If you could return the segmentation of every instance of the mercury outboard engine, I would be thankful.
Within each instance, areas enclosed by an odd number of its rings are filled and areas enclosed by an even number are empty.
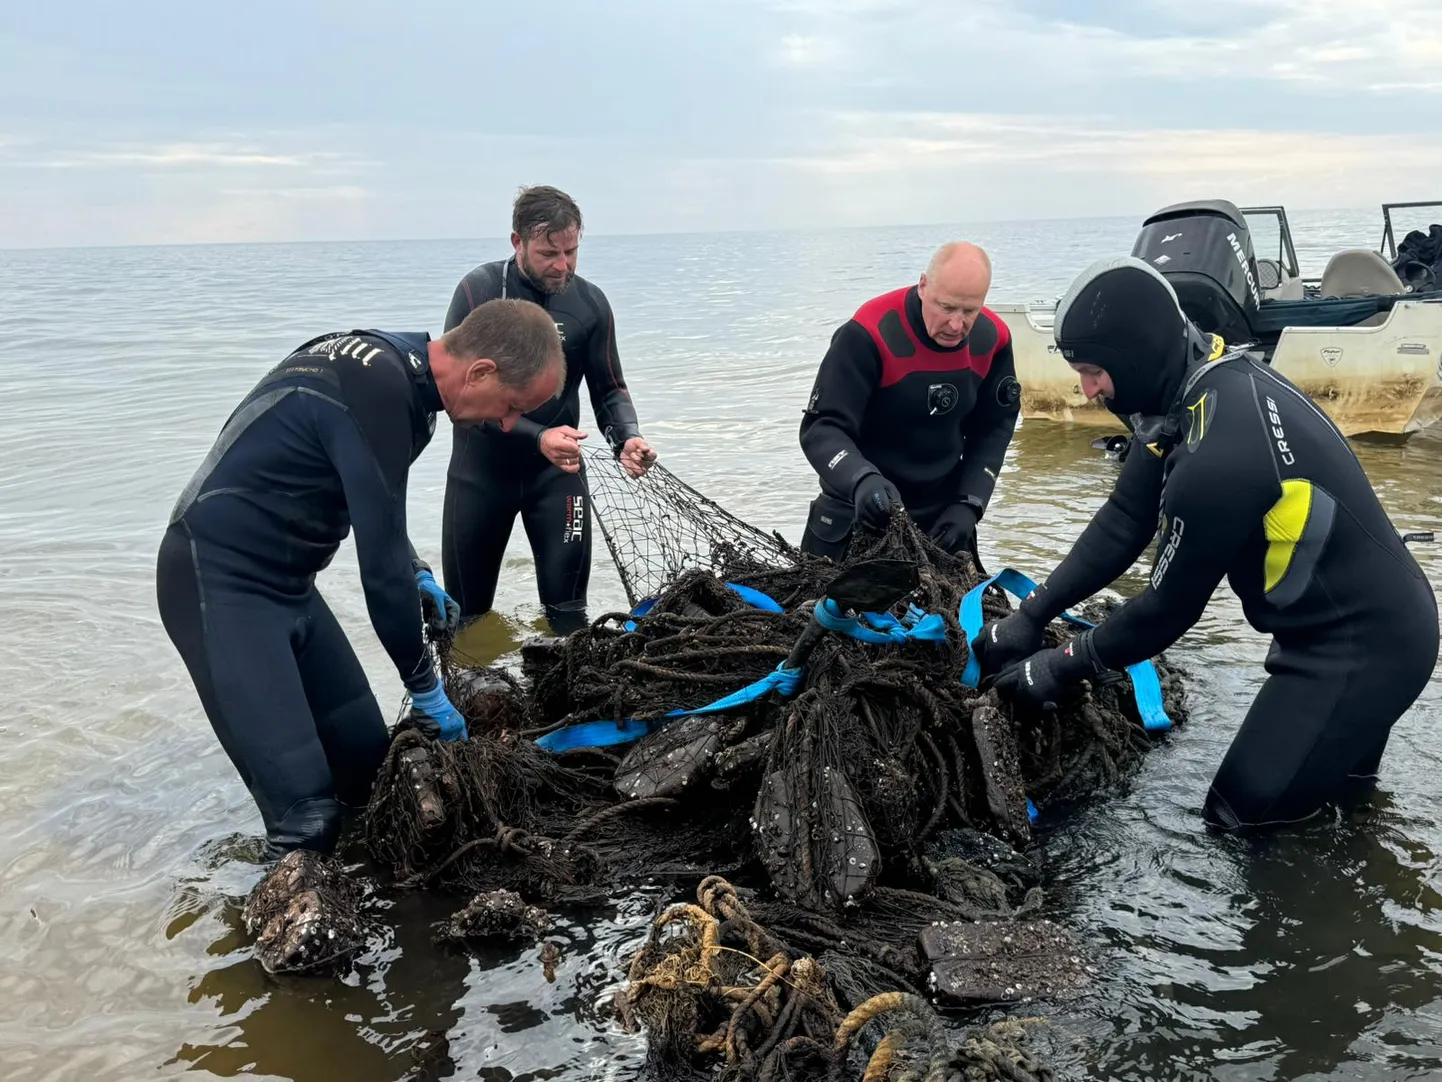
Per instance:
[[[1166,206],[1146,219],[1130,254],[1151,264],[1171,283],[1184,312],[1201,331],[1218,334],[1229,343],[1239,344],[1256,339],[1251,322],[1261,309],[1256,264],[1250,233],[1243,215],[1233,203],[1223,200],[1202,200]]]

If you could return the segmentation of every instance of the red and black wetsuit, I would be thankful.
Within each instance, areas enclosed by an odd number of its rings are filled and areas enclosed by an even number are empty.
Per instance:
[[[560,396],[521,418],[509,433],[491,425],[455,425],[443,512],[442,552],[445,589],[460,607],[463,621],[491,609],[502,561],[517,514],[521,516],[534,555],[539,596],[553,631],[560,636],[587,624],[585,611],[591,563],[592,536],[585,468],[570,474],[553,465],[539,450],[540,435],[549,427],[580,425],[579,386],[585,379],[595,416],[605,439],[617,454],[628,439],[641,434],[617,355],[613,313],[603,291],[577,275],[561,294],[542,294],[521,274],[513,258],[481,265],[467,274],[457,286],[445,320],[445,331],[453,329],[480,303],[503,296],[530,300],[548,310],[562,335],[567,377]]]
[[[873,298],[836,331],[820,367],[800,428],[801,447],[820,478],[821,494],[813,503],[801,547],[816,554],[840,556],[848,545],[854,517],[853,494],[860,479],[877,471],[896,486],[909,515],[925,530],[951,504],[970,503],[979,519],[989,503],[1021,406],[1008,326],[984,307],[966,339],[956,347],[939,346],[926,332],[916,285]]]

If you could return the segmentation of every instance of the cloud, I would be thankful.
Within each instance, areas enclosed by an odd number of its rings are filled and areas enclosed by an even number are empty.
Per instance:
[[[1442,141],[1395,134],[1280,133],[1248,128],[1135,130],[1103,117],[1053,117],[960,113],[841,113],[817,119],[816,126],[833,151],[776,159],[795,174],[810,175],[837,205],[867,205],[877,191],[893,190],[911,222],[975,220],[966,210],[1006,190],[1036,203],[1032,217],[1136,212],[1187,198],[1224,197],[1243,204],[1283,202],[1300,209],[1376,203],[1413,194],[1406,177],[1427,178],[1442,174]]]
[[[338,185],[325,187],[275,188],[220,188],[216,194],[225,197],[237,197],[251,199],[320,200],[360,200],[373,199],[376,194],[364,188],[352,185]]]
[[[804,21],[825,19],[828,34],[857,61],[839,77],[913,91],[963,89],[969,85],[1012,98],[1084,86],[1100,92],[1146,82],[1153,101],[1171,102],[1179,89],[1210,94],[1212,106],[1223,110],[1235,102],[1238,86],[1299,87],[1381,94],[1404,90],[1441,92],[1442,19],[1419,19],[1417,5],[1390,0],[1176,0],[1143,4],[1133,0],[972,0],[964,5],[946,0],[916,0],[910,3],[851,3],[823,16],[824,0],[787,0],[773,4],[774,11]],[[1278,101],[1254,97],[1250,108],[1262,114],[1277,107]],[[1149,102],[1134,99],[1133,107],[1145,112]],[[1383,120],[1401,126],[1406,120],[1397,115]]]
[[[286,168],[318,173],[350,172],[366,163],[363,158],[344,152],[322,151],[295,152],[244,141],[172,142],[150,145],[135,143],[112,144],[105,142],[90,147],[32,139],[9,142],[0,138],[0,164],[18,167],[65,169],[111,169],[129,167],[144,167],[148,169],[207,169]],[[299,141],[294,134],[287,138],[293,142]]]
[[[843,63],[847,57],[846,50],[833,38],[796,34],[788,34],[781,38],[773,55],[779,65],[801,68],[814,68]]]
[[[68,156],[36,159],[22,164],[51,168],[92,168],[119,165],[139,165],[167,167],[204,166],[221,168],[241,166],[277,166],[300,167],[305,164],[301,158],[290,155],[228,150],[216,147],[178,144],[148,149],[81,151]]]
[[[395,9],[333,0],[255,0],[245,8],[193,8],[182,18],[76,0],[77,8],[17,7],[0,28],[0,204],[0,246],[138,242],[147,238],[284,239],[451,237],[504,234],[509,205],[519,184],[557,183],[581,199],[593,232],[640,232],[1139,213],[1196,194],[1305,207],[1366,205],[1387,198],[1425,198],[1439,167],[1432,133],[1442,129],[1442,21],[1418,16],[1423,5],[1389,0],[737,0],[721,5],[679,5],[663,0],[575,6],[543,26],[526,9],[454,2]],[[396,59],[417,55],[447,43],[421,78]]]
[[[904,172],[919,168],[971,168],[993,164],[1025,164],[1056,173],[1115,172],[1172,177],[1194,176],[1215,182],[1255,168],[1300,179],[1319,179],[1319,172],[1375,165],[1388,171],[1442,169],[1442,141],[1388,133],[1368,135],[1269,132],[1259,129],[1132,129],[1102,117],[1006,115],[975,113],[883,113],[837,112],[822,120],[838,153],[786,159],[793,166],[828,172]]]

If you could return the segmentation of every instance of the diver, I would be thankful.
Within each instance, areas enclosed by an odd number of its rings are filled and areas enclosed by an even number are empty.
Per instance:
[[[843,559],[857,523],[884,530],[893,509],[901,509],[943,549],[954,554],[969,552],[981,568],[975,530],[989,503],[1020,411],[1021,387],[1016,377],[1009,328],[984,305],[991,280],[990,257],[973,243],[953,242],[938,248],[917,283],[868,300],[834,334],[818,371],[800,428],[801,448],[819,477],[821,492],[811,503],[800,547],[807,553]]]
[[[640,477],[658,457],[640,433],[637,417],[619,363],[612,309],[601,290],[575,273],[582,226],[581,210],[569,196],[551,186],[523,188],[512,209],[511,257],[476,267],[459,281],[446,316],[445,328],[457,326],[474,306],[494,297],[517,297],[536,303],[550,314],[562,337],[567,363],[567,381],[558,399],[523,417],[509,432],[472,424],[454,427],[443,514],[442,564],[445,587],[459,604],[463,621],[491,610],[502,561],[517,514],[521,517],[534,557],[539,597],[553,633],[561,636],[585,626],[592,550],[592,529],[586,473],[581,457],[579,385],[584,378],[601,432],[629,476]]]
[[[1184,314],[1170,283],[1143,260],[1129,257],[1097,261],[1076,279],[1056,309],[1054,336],[1061,353],[1079,375],[1084,393],[1130,421],[1133,445],[1112,492],[1056,570],[1010,615],[983,627],[972,645],[985,678],[1017,700],[1043,708],[1058,703],[1074,683],[1151,658],[1174,644],[1200,617],[1225,576],[1253,629],[1272,636],[1263,684],[1214,776],[1202,812],[1209,825],[1225,831],[1293,823],[1371,790],[1392,725],[1414,702],[1433,674],[1440,645],[1435,591],[1389,520],[1350,445],[1329,418],[1289,381],[1246,349],[1227,349],[1219,337],[1201,333]],[[1111,583],[1135,562],[1155,535],[1157,551],[1146,587],[1099,625],[1054,648],[1041,650],[1042,629],[1061,613]]]
[[[173,510],[157,556],[157,601],[164,628],[184,661],[214,732],[260,810],[267,833],[266,859],[276,859],[295,848],[332,852],[345,810],[364,806],[389,742],[386,727],[361,665],[315,581],[352,529],[371,624],[409,692],[417,725],[441,739],[465,739],[467,726],[437,678],[423,631],[456,627],[460,613],[410,543],[405,527],[409,467],[431,440],[439,409],[458,423],[492,421],[507,429],[559,392],[565,373],[555,323],[532,304],[511,300],[482,305],[442,338],[368,330],[322,335],[296,348],[256,385],[235,409]]]

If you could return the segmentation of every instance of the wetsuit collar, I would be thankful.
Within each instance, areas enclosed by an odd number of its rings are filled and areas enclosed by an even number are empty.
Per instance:
[[[423,378],[417,381],[423,407],[428,413],[438,413],[444,411],[444,403],[441,396],[433,373],[430,368],[427,357]]]
[[[1132,414],[1129,419],[1130,426],[1143,445],[1157,455],[1164,455],[1175,445],[1180,434],[1187,395],[1204,374],[1220,363],[1241,355],[1244,351],[1225,352],[1224,341],[1217,335],[1200,333],[1193,324],[1188,326],[1188,358],[1169,408],[1165,414],[1151,415],[1140,413]]]
[[[444,407],[429,361],[429,345],[431,338],[428,332],[388,332],[373,329],[359,332],[381,338],[386,341],[395,349],[410,375],[420,397],[421,403],[426,412],[434,414],[442,411]]]
[[[404,339],[414,339],[418,347],[407,351],[405,359],[411,372],[424,410],[432,415],[444,411],[444,404],[429,362],[429,344],[431,340],[429,333],[421,332],[416,334],[398,336]],[[415,368],[418,360],[421,367]]]
[[[968,345],[969,335],[953,346],[943,346],[932,339],[925,327],[918,286],[914,285],[906,293],[904,305],[907,317],[913,331],[924,346],[931,350],[942,353],[950,353],[959,352]]]

